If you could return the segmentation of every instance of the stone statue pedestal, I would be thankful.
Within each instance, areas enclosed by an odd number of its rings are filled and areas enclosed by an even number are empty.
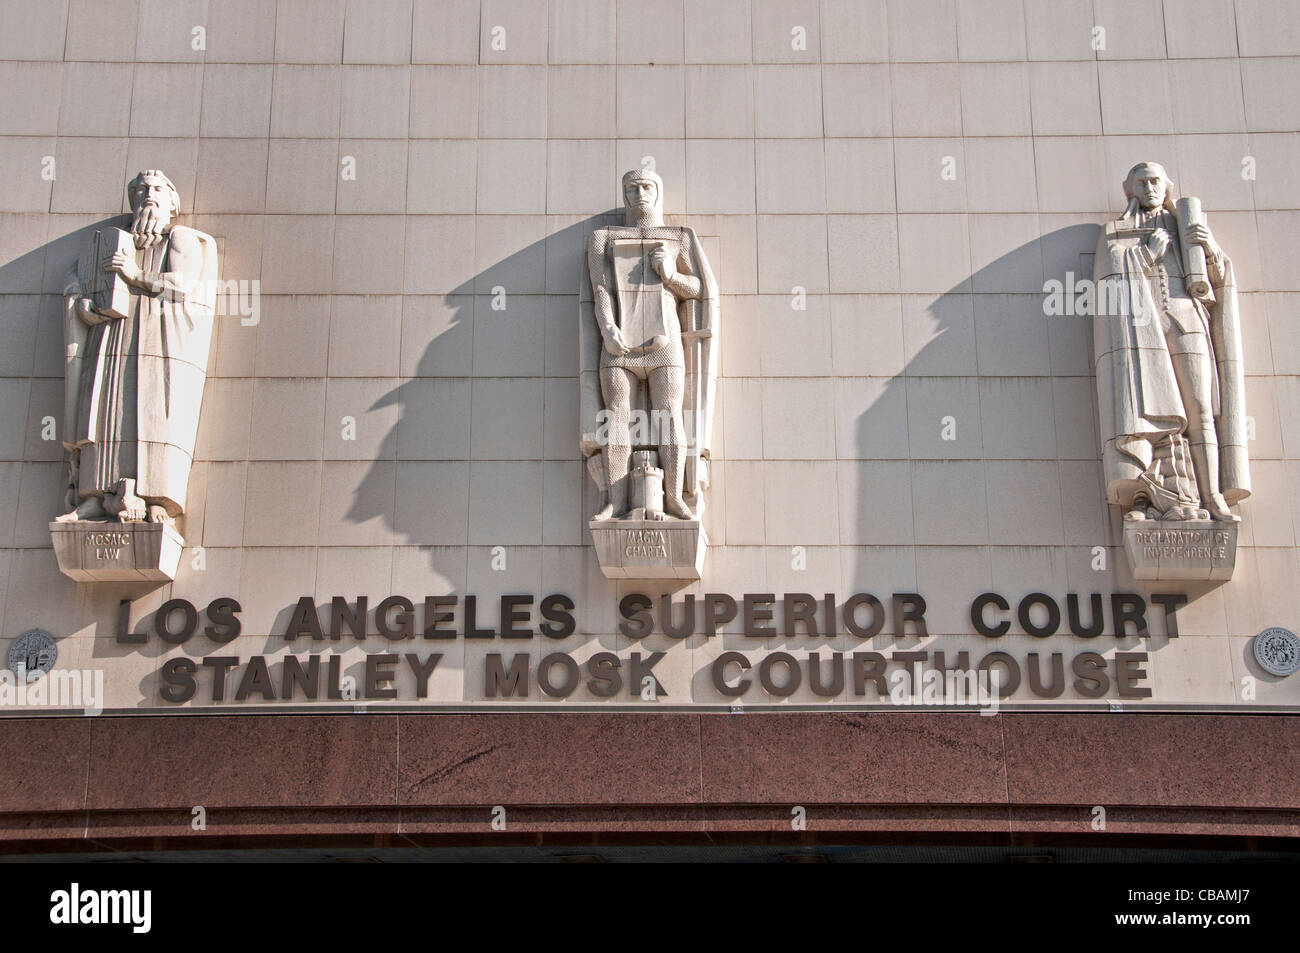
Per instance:
[[[602,572],[607,578],[658,579],[700,579],[707,546],[707,537],[699,520],[674,520],[621,519],[589,522],[589,526]]]
[[[139,522],[78,521],[74,522],[50,522],[49,527],[60,570],[66,575],[79,582],[167,582],[174,579],[184,541],[180,534],[170,525],[163,523]]]
[[[1163,521],[1148,520],[1123,523],[1124,544],[1134,577],[1141,580],[1228,580],[1234,571],[1239,523],[1214,521]]]

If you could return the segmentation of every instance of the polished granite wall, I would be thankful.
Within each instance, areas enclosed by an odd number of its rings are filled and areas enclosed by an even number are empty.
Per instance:
[[[739,716],[653,713],[631,717],[613,713],[462,715],[281,715],[260,719],[221,714],[180,718],[0,719],[0,747],[19,782],[0,790],[0,852],[9,855],[242,848],[670,844],[953,844],[1016,847],[1034,855],[1062,845],[1100,850],[1124,847],[1171,848],[1232,849],[1267,860],[1269,852],[1294,852],[1300,817],[1291,756],[1300,719],[1284,716],[1035,713],[1031,714],[797,713]],[[204,807],[205,829],[195,828],[196,807]],[[791,825],[795,807],[802,808],[803,829]],[[43,755],[57,745],[60,759]]]

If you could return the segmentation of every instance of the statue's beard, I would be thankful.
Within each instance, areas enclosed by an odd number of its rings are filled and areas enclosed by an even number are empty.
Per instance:
[[[662,219],[653,203],[641,203],[637,202],[627,206],[626,219],[629,225],[644,227],[654,227],[662,224]]]
[[[137,248],[145,248],[153,246],[162,240],[170,224],[170,213],[154,202],[144,201],[134,210],[131,231]]]

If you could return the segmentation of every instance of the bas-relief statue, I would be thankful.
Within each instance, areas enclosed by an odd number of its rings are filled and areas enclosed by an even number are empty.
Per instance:
[[[707,486],[719,332],[717,287],[699,238],[690,227],[663,224],[663,181],[652,171],[634,170],[623,176],[624,225],[597,229],[588,237],[580,303],[581,447],[601,502],[590,524],[603,570],[608,576],[698,578],[706,541],[700,523]]]
[[[135,531],[135,524],[155,524],[180,543],[171,523],[184,512],[212,333],[218,263],[214,237],[173,222],[180,208],[177,190],[161,170],[141,171],[126,187],[131,209],[130,221],[95,232],[65,296],[65,408],[62,440],[69,454],[68,511],[50,524],[64,571],[86,580],[133,578],[129,570],[146,571],[156,554],[133,552],[161,537]],[[77,528],[88,543],[67,535]]]
[[[1145,162],[1134,166],[1123,184],[1128,204],[1123,216],[1107,224],[1099,240],[1094,266],[1097,312],[1093,327],[1106,500],[1124,509],[1126,544],[1138,578],[1200,578],[1202,557],[1209,551],[1209,579],[1230,576],[1235,550],[1237,517],[1229,507],[1250,495],[1242,352],[1233,264],[1214,239],[1195,198],[1174,199],[1172,183],[1159,163]]]

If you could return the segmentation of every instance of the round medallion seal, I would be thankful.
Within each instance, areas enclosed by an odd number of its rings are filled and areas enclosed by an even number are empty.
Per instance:
[[[1273,627],[1260,632],[1253,640],[1253,649],[1256,660],[1265,671],[1277,676],[1287,676],[1300,669],[1300,637],[1285,628]]]
[[[51,634],[41,629],[34,629],[23,632],[10,646],[7,657],[8,669],[25,682],[34,681],[52,669],[58,654],[55,640]]]

